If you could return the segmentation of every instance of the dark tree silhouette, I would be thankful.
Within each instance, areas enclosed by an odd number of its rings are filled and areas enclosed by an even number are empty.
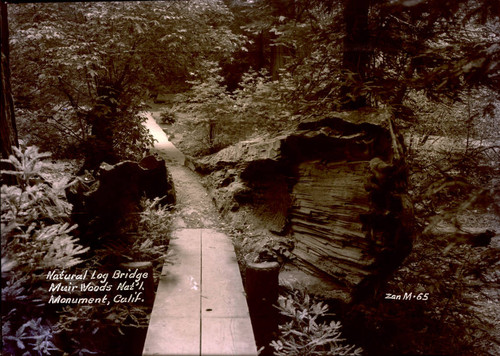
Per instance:
[[[18,146],[18,140],[14,114],[14,108],[11,90],[9,59],[9,38],[8,23],[7,4],[2,1],[1,4],[1,60],[1,81],[2,85],[1,96],[1,106],[0,129],[2,145],[2,158],[8,158],[12,151],[12,146]]]
[[[347,77],[352,79],[342,87],[341,92],[344,101],[343,105],[345,109],[355,109],[366,106],[367,100],[365,96],[356,92],[356,82],[361,82],[365,80],[370,57],[370,38],[368,28],[368,15],[370,0],[348,0],[345,4],[343,13],[343,17],[345,28],[345,35],[343,43],[343,52],[342,65]]]

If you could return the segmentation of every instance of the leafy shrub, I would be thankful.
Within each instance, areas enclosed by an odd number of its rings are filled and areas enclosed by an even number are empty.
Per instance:
[[[94,265],[100,266],[108,264],[111,259],[115,263],[123,263],[135,261],[150,261],[154,263],[165,262],[170,238],[172,219],[173,214],[170,206],[162,206],[157,203],[161,200],[158,198],[152,201],[144,198],[141,202],[142,210],[138,224],[132,231],[125,231],[120,239],[115,239],[111,240],[102,238],[103,243],[88,262]]]
[[[228,145],[227,141],[223,136],[229,131],[234,131],[237,119],[233,114],[234,99],[225,89],[223,85],[224,78],[220,75],[220,69],[215,62],[205,62],[203,70],[198,71],[198,78],[190,82],[192,86],[187,107],[187,111],[191,114],[188,124],[196,130],[200,136],[199,140],[204,147],[200,150],[202,154],[209,154],[221,149]],[[238,136],[238,132],[233,132],[232,136]]]
[[[11,186],[3,185],[1,189],[2,195],[1,225],[2,239],[2,302],[6,312],[2,312],[2,326],[4,354],[28,354],[47,355],[65,351],[79,355],[120,353],[126,356],[130,351],[125,340],[134,340],[138,331],[143,332],[147,326],[151,306],[116,303],[109,306],[93,305],[68,305],[63,308],[47,305],[48,296],[44,276],[49,270],[83,268],[108,268],[105,261],[109,255],[118,253],[122,262],[143,261],[164,262],[169,238],[172,215],[170,206],[158,206],[158,201],[143,200],[143,208],[137,229],[129,233],[131,244],[118,244],[118,251],[106,245],[100,250],[91,251],[78,244],[78,240],[72,235],[77,226],[70,224],[69,215],[72,207],[63,197],[65,178],[58,182],[49,183],[43,180],[40,175],[44,165],[41,159],[49,155],[40,153],[36,147],[29,147],[24,150],[14,148],[14,155],[7,160],[14,168],[1,173],[17,176],[19,184]],[[85,264],[81,258],[84,253],[86,258]]]
[[[50,151],[52,157],[57,158],[63,157],[73,159],[81,158],[85,155],[82,146],[86,137],[91,132],[91,127],[87,125],[82,121],[78,120],[76,115],[72,109],[61,110],[57,106],[51,114],[44,113],[40,110],[16,108],[16,122],[19,135],[28,145],[38,147],[43,151]]]
[[[328,316],[328,306],[324,304],[320,301],[316,301],[307,294],[297,291],[287,296],[280,296],[278,302],[278,308],[281,314],[290,319],[290,321],[284,324],[279,326],[281,335],[278,340],[273,341],[271,345],[275,350],[275,355],[280,356],[289,356],[294,355],[298,356],[319,355],[360,355],[362,350],[353,346],[344,344],[345,339],[341,338],[341,326],[340,322],[333,321],[327,322],[318,320]]]
[[[132,352],[129,344],[136,340],[139,334],[144,333],[148,325],[152,305],[140,305],[117,303],[109,306],[89,305],[66,306],[60,313],[59,326],[67,341],[64,348],[81,355],[91,354],[106,355],[112,353],[116,355],[127,355],[139,352]],[[141,203],[143,210],[140,214],[140,219],[136,230],[127,232],[126,236],[115,241],[108,241],[95,251],[86,263],[87,267],[92,266],[104,269],[113,267],[123,262],[142,261],[152,261],[154,268],[154,280],[158,281],[163,263],[168,263],[167,249],[169,244],[172,218],[171,207],[158,205],[159,199],[152,200],[144,199]],[[112,267],[109,262],[113,261]]]
[[[158,204],[161,199],[158,198],[152,201],[146,198],[142,202],[143,209],[137,234],[138,235],[131,250],[138,254],[138,260],[145,260],[152,261],[162,259],[165,255],[167,247],[169,243],[172,224],[172,207]]]
[[[58,326],[61,331],[60,336],[61,342],[61,346],[65,351],[70,350],[72,354],[81,355],[122,355],[126,356],[137,353],[130,350],[130,342],[136,340],[134,335],[139,330],[144,330],[148,327],[150,309],[147,306],[121,303],[116,303],[109,306],[83,305],[73,305],[64,307],[60,314]]]
[[[43,165],[40,159],[49,156],[44,153],[39,153],[37,147],[29,147],[24,150],[13,148],[14,154],[2,161],[10,163],[14,168],[8,171],[2,171],[2,173],[17,176],[18,185],[12,186],[2,185],[1,224],[2,270],[2,303],[8,306],[9,314],[2,313],[4,351],[11,354],[50,354],[57,349],[54,342],[56,334],[60,331],[50,318],[44,318],[44,304],[41,298],[47,293],[42,286],[42,274],[52,268],[68,269],[82,263],[80,256],[89,250],[79,245],[77,239],[71,236],[71,232],[77,227],[67,223],[70,205],[61,197],[60,184],[51,185],[39,177]]]
[[[25,355],[30,355],[31,353],[27,350],[33,350],[39,355],[51,355],[53,351],[62,351],[56,347],[52,341],[55,330],[49,325],[47,325],[42,322],[42,318],[31,319],[24,323],[16,330],[11,330],[11,323],[8,321],[2,325],[2,331],[4,346],[4,354],[15,355],[19,349]],[[14,342],[17,348],[13,347]]]
[[[261,72],[250,71],[243,76],[239,88],[233,92],[229,92],[224,85],[224,80],[216,63],[206,63],[206,68],[199,74],[199,78],[190,82],[192,86],[187,103],[182,107],[189,115],[187,120],[188,130],[192,131],[191,140],[202,146],[193,154],[198,155],[210,154],[231,145],[256,135],[264,136],[268,134],[276,133],[294,124],[295,120],[291,112],[291,99],[288,94],[294,90],[289,77],[284,75],[280,82],[272,80],[265,71]]]
[[[14,146],[13,147],[13,154],[7,159],[2,159],[2,162],[10,163],[13,167],[13,170],[5,170],[1,172],[4,174],[13,175],[17,177],[18,184],[24,189],[29,184],[31,179],[39,176],[42,166],[40,159],[51,155],[47,153],[39,153],[37,147],[33,146],[27,147],[24,152],[20,149]]]
[[[255,131],[267,133],[275,133],[293,124],[295,118],[292,113],[293,101],[291,95],[296,89],[291,77],[285,72],[282,73],[279,81],[273,81],[266,71],[258,72],[251,70],[244,74],[240,83],[240,88],[236,90],[234,94],[237,106],[236,107],[238,114],[243,121],[247,121],[251,123]]]
[[[34,177],[39,177],[43,165],[39,158],[47,157],[47,154],[39,154],[37,147],[28,147],[24,152],[14,147],[14,155],[3,161],[12,164],[15,170],[2,171],[2,174],[16,175],[19,186],[12,186],[2,185],[2,213],[1,217],[2,231],[2,258],[18,261],[17,265],[23,265],[32,269],[37,268],[44,269],[56,266],[60,268],[70,268],[82,262],[78,256],[89,250],[78,245],[76,240],[68,234],[77,227],[70,226],[68,220],[70,209],[70,204],[62,198],[59,184],[51,185],[40,179],[35,181]]]
[[[166,124],[170,125],[175,123],[176,119],[176,112],[174,108],[165,108],[160,114],[160,121],[162,124]]]
[[[153,139],[149,132],[143,125],[146,119],[138,113],[143,109],[139,104],[126,102],[129,98],[118,98],[124,102],[117,110],[116,105],[108,105],[99,102],[93,103],[94,107],[80,107],[77,112],[71,107],[63,104],[55,106],[49,114],[34,110],[20,109],[16,110],[16,120],[18,124],[19,133],[29,145],[35,145],[46,151],[52,152],[52,156],[58,158],[82,158],[101,148],[95,142],[99,139],[103,139],[102,134],[98,138],[95,133],[101,131],[105,127],[111,147],[106,147],[119,159],[127,159],[136,160],[141,158],[146,149],[153,143]]]
[[[121,160],[138,160],[143,157],[144,153],[150,147],[154,144],[154,139],[147,128],[143,125],[147,121],[146,117],[139,115],[139,107],[130,107],[125,109],[122,113],[114,119],[111,128],[113,132],[113,149],[117,156]]]

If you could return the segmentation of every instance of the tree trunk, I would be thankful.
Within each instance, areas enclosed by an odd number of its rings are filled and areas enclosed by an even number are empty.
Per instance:
[[[271,76],[273,81],[275,81],[279,79],[279,70],[283,67],[284,63],[284,60],[283,55],[284,49],[282,45],[280,44],[276,44],[272,46],[271,47]]]
[[[0,113],[0,118],[1,154],[3,159],[8,158],[13,153],[12,146],[18,147],[18,137],[14,114],[14,108],[11,90],[10,75],[9,50],[9,37],[7,11],[7,4],[2,1],[1,4],[0,42],[1,52],[1,63],[0,68],[1,86],[0,100],[1,104]],[[16,177],[9,175],[2,175],[1,180],[3,184],[16,184]],[[9,170],[13,167],[8,163],[0,163],[0,169],[5,170]]]
[[[258,71],[262,70],[265,66],[266,61],[265,57],[265,53],[264,46],[265,48],[264,42],[265,40],[263,31],[261,30],[257,39],[258,46],[257,57],[257,66],[256,70]]]
[[[343,58],[343,68],[346,74],[346,79],[350,78],[346,84],[341,88],[341,92],[344,99],[344,109],[354,110],[363,107],[367,105],[367,99],[365,95],[359,92],[360,84],[365,81],[370,54],[369,46],[368,15],[370,0],[347,0],[345,6],[343,16],[344,16],[345,30],[346,35],[344,39]],[[352,78],[347,74],[352,73]]]
[[[2,147],[2,158],[8,158],[11,153],[12,155],[12,146],[18,146],[18,139],[14,113],[14,108],[11,90],[9,59],[9,38],[7,12],[7,4],[2,1],[1,4],[1,58],[1,80],[2,84],[1,97],[1,109],[0,128]]]

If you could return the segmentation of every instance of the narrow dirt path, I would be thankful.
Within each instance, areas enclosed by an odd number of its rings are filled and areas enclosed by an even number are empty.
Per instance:
[[[201,185],[199,177],[188,168],[184,166],[185,157],[168,139],[167,135],[156,122],[152,114],[148,112],[143,114],[147,119],[146,126],[157,141],[154,146],[153,152],[166,161],[167,167],[173,178],[177,196],[177,204],[176,208],[179,215],[175,221],[174,225],[174,229],[187,228],[217,228],[218,224],[218,216],[214,205],[205,188]]]

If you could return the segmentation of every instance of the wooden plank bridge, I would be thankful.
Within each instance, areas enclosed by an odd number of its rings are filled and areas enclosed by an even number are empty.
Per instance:
[[[144,349],[143,355],[257,355],[254,338],[241,278],[231,240],[225,235],[209,229],[186,229],[177,231],[177,239],[172,241],[170,247],[175,253],[174,264],[164,266],[157,292]]]
[[[207,223],[204,218],[200,223],[203,228],[190,228],[183,222],[178,223],[169,247],[173,255],[173,263],[164,265],[157,291],[142,355],[257,355],[257,351],[246,299],[239,269],[231,239],[224,234],[212,229],[213,221]],[[173,163],[170,170],[177,188],[201,183],[188,180],[190,172],[186,172],[187,168],[183,166],[183,156],[167,139],[151,116],[146,124],[159,142],[155,146],[156,152]],[[208,203],[198,195],[181,197],[181,209],[194,209]],[[208,197],[203,197],[211,205]]]

